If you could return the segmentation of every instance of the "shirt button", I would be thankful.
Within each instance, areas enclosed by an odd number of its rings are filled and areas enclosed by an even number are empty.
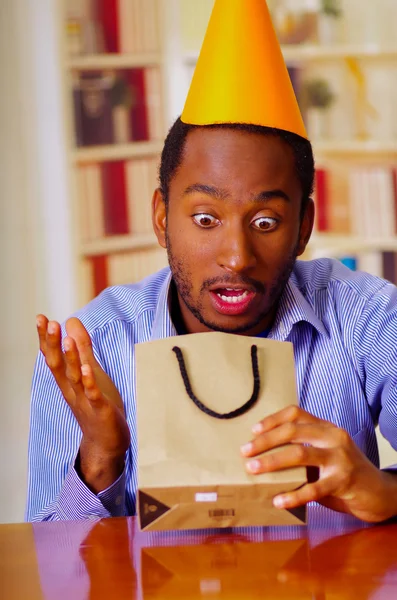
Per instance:
[[[116,506],[120,506],[122,504],[123,500],[122,496],[117,496],[115,500],[115,502]]]

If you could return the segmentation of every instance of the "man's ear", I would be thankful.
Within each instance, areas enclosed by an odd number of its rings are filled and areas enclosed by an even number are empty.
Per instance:
[[[314,224],[315,209],[313,200],[309,197],[301,222],[298,248],[297,252],[297,256],[301,256],[304,252],[309,241],[311,236]]]
[[[152,200],[152,218],[153,228],[159,243],[163,248],[166,248],[166,223],[167,211],[166,206],[163,195],[160,189],[158,187],[154,192]]]

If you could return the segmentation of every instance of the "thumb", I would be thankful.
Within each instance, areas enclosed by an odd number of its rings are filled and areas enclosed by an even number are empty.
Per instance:
[[[67,334],[75,340],[79,355],[81,364],[89,364],[94,369],[98,367],[99,365],[93,354],[92,344],[90,336],[84,326],[79,319],[72,317],[66,321],[65,325]]]

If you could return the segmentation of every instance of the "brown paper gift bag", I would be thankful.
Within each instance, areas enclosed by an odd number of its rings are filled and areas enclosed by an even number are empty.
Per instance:
[[[293,349],[291,343],[213,332],[174,337],[138,344],[136,349],[138,456],[138,509],[140,528],[146,530],[193,529],[212,527],[228,527],[305,524],[305,509],[280,510],[273,507],[272,500],[276,494],[298,488],[306,482],[306,469],[297,468],[259,475],[250,475],[245,468],[245,460],[240,454],[240,446],[252,438],[251,427],[266,416],[297,402]],[[189,385],[192,393],[211,413],[206,414],[189,396]],[[249,409],[236,417],[233,413],[247,404]],[[212,413],[230,416],[234,418],[216,418]],[[257,360],[256,385],[253,379]]]

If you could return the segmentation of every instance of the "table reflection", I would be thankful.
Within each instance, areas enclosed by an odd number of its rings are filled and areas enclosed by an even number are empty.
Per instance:
[[[290,573],[302,569],[309,571],[310,552],[307,540],[250,542],[238,539],[219,540],[216,536],[207,538],[203,544],[189,546],[141,548],[141,577],[142,597],[146,599],[159,598],[199,598],[203,596],[210,596],[233,598],[254,598],[270,592],[272,597],[304,600],[313,598],[310,591],[301,590],[300,584],[296,579],[280,580],[278,575],[285,570]]]
[[[114,598],[118,600],[137,598],[148,600],[182,598],[186,599],[207,598],[290,598],[294,600],[333,598],[353,599],[397,597],[397,525],[368,526],[352,518],[323,509],[313,507],[309,513],[308,527],[277,527],[231,530],[211,530],[191,532],[175,532],[143,533],[138,531],[135,519],[111,519],[93,522],[34,524],[35,540],[43,593],[48,600],[68,598],[96,600]]]

